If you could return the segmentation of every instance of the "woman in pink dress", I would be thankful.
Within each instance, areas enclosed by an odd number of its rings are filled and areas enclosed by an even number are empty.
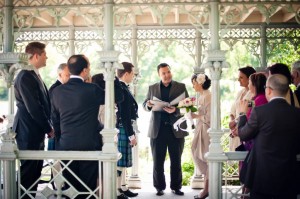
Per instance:
[[[249,118],[253,107],[256,106],[260,106],[265,104],[268,103],[268,102],[265,96],[265,92],[266,78],[265,74],[261,73],[255,73],[251,75],[250,74],[248,87],[251,94],[252,98],[253,99],[248,102],[248,110],[246,114],[247,118]],[[253,140],[248,141],[244,142],[243,141],[244,148],[248,151],[250,151],[252,148],[254,143]],[[247,187],[243,187],[242,192],[243,194],[247,194],[249,193],[249,189]],[[242,167],[243,162],[240,162],[239,167],[240,170]],[[248,198],[247,196],[243,196],[240,198],[244,199]]]
[[[264,86],[266,85],[266,76],[262,73],[255,73],[249,76],[249,84],[248,86],[250,93],[251,91],[252,99],[253,100],[249,101],[248,106],[249,108],[246,114],[247,118],[249,119],[252,109],[252,107],[257,106],[259,106],[268,103],[268,102],[265,96],[265,90]],[[245,147],[248,151],[252,149],[253,144],[253,140],[245,142],[243,142],[243,143]]]

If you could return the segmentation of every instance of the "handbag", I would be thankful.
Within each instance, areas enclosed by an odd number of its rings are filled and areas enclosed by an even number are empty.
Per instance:
[[[243,143],[241,144],[237,147],[236,146],[235,151],[247,151],[244,144]]]

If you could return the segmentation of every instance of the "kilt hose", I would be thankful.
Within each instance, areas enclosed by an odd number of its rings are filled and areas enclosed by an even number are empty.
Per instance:
[[[121,159],[119,161],[118,159],[117,166],[120,167],[131,167],[132,165],[132,147],[130,144],[130,142],[124,128],[122,127],[119,128],[118,141],[118,150],[122,155]]]

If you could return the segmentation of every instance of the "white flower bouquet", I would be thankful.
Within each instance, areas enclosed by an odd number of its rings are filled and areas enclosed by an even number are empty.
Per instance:
[[[194,129],[194,124],[192,116],[192,112],[197,112],[196,103],[196,98],[194,97],[189,97],[180,101],[177,107],[178,108],[180,109],[180,113],[184,115],[185,119],[189,121],[190,124],[192,129]]]
[[[180,101],[177,107],[178,108],[179,108],[181,113],[184,114],[188,113],[189,112],[197,112],[197,108],[195,107],[196,103],[196,98],[194,97],[189,97],[191,98],[186,98]]]

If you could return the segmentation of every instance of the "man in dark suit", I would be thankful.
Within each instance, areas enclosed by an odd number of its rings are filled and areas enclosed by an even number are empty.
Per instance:
[[[166,187],[164,171],[164,163],[167,150],[169,152],[171,164],[171,182],[170,187],[175,195],[184,195],[184,193],[180,190],[182,186],[182,180],[181,157],[184,146],[184,137],[189,134],[181,129],[177,130],[174,129],[173,125],[181,116],[176,106],[170,106],[168,107],[164,107],[162,111],[152,111],[149,129],[148,136],[150,137],[150,141],[154,165],[153,170],[153,182],[159,196],[164,195],[163,191]],[[188,93],[184,84],[172,80],[172,76],[169,65],[165,63],[160,63],[157,68],[157,72],[161,79],[161,81],[150,86],[148,92],[147,97],[142,105],[146,111],[151,111],[153,106],[153,105],[150,101],[155,97],[166,102],[170,102],[179,96],[184,93],[185,97],[188,97]]]
[[[45,50],[45,44],[38,42],[32,42],[27,45],[25,51],[29,56],[29,64],[33,65],[33,70],[22,70],[16,78],[14,86],[16,100],[18,109],[14,120],[13,129],[16,133],[16,139],[19,150],[44,150],[44,144],[45,134],[48,134],[48,137],[53,137],[53,131],[50,119],[50,112],[51,106],[48,91],[39,74],[39,69],[45,66],[47,58]],[[26,189],[33,185],[31,191],[36,191],[43,164],[43,160],[21,160],[21,184]],[[29,196],[25,196],[22,198],[30,198]]]
[[[296,86],[296,90],[293,92],[296,94],[299,104],[300,102],[300,60],[295,62],[292,65],[292,74],[291,72],[293,84]]]
[[[265,88],[265,94],[269,103],[258,107],[254,107],[248,121],[245,114],[247,109],[247,101],[241,103],[240,115],[239,119],[238,128],[239,137],[243,141],[254,139],[254,146],[250,153],[250,157],[247,168],[245,180],[245,186],[250,187],[250,199],[296,199],[296,191],[300,188],[296,186],[297,166],[296,154],[300,153],[300,131],[299,133],[300,125],[299,121],[300,115],[300,109],[294,107],[288,104],[285,97],[289,90],[289,86],[287,78],[279,74],[269,76]]]
[[[60,137],[57,143],[56,150],[90,151],[101,150],[102,146],[102,142],[99,129],[99,123],[98,118],[99,106],[104,103],[104,93],[97,85],[83,82],[89,76],[90,68],[89,60],[83,55],[72,55],[69,59],[67,64],[71,75],[69,81],[53,90],[52,96],[53,108],[53,123],[55,131],[55,134],[60,134]],[[98,163],[95,161],[74,161],[68,166],[91,190],[95,190],[97,185],[98,169]],[[81,192],[88,190],[68,171],[64,170],[63,175],[71,184],[65,183],[67,188],[71,185]],[[75,198],[86,198],[86,195],[80,195]]]
[[[51,100],[52,93],[55,88],[60,85],[65,83],[69,80],[70,76],[70,73],[66,63],[63,63],[59,65],[57,69],[57,74],[58,76],[56,82],[49,88],[49,92],[50,98]],[[57,139],[59,138],[59,134],[58,136],[57,134],[55,138],[49,138],[48,141],[48,150],[54,150],[55,148],[55,139]],[[52,119],[52,116],[51,117]]]
[[[118,150],[122,155],[121,159],[117,163],[117,191],[118,199],[126,199],[129,197],[134,197],[138,195],[138,193],[134,193],[130,191],[126,185],[126,168],[132,167],[132,149],[137,143],[134,130],[133,129],[132,122],[138,118],[138,106],[133,95],[131,93],[128,87],[132,81],[134,77],[133,65],[128,62],[122,62],[123,69],[117,69],[117,75],[120,81],[124,98],[122,102],[117,103],[118,110],[117,113],[117,128],[119,129],[118,138]]]

